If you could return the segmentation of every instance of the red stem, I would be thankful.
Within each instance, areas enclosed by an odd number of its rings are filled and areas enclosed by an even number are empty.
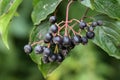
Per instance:
[[[66,15],[65,28],[65,36],[69,35],[68,34],[68,29],[67,31],[68,23],[68,19],[69,13],[68,15],[69,11],[70,4],[74,1],[72,0],[68,3],[66,11]]]

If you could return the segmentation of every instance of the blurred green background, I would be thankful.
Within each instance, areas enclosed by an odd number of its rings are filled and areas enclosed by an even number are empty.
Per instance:
[[[28,43],[28,40],[30,32],[33,27],[33,24],[31,19],[32,5],[32,0],[23,0],[22,4],[19,6],[18,11],[19,15],[14,17],[10,24],[9,33],[9,37],[8,39],[10,47],[10,50],[7,50],[0,38],[0,80],[45,80],[42,76],[42,75],[37,66],[30,58],[29,56],[25,54],[23,50],[23,46]],[[48,80],[120,80],[120,60],[114,59],[116,58],[111,57],[101,49],[95,45],[91,42],[89,42],[88,45],[84,46],[80,45],[75,47],[76,48],[71,51],[71,55],[62,63],[60,67],[55,70],[47,79]],[[70,12],[70,18],[75,17],[73,18],[78,18],[81,16],[80,12],[82,13],[83,11],[79,11],[80,8],[84,8],[84,6],[81,6],[81,7],[76,3],[73,5],[72,6]],[[61,17],[62,20],[63,18],[64,20],[66,3],[65,2],[60,6],[59,11],[60,12],[59,17]]]

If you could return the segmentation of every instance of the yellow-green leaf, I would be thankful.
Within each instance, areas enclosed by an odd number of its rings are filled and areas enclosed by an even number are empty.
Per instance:
[[[10,4],[10,6],[9,9],[7,9],[7,11],[5,11],[5,13],[2,14],[2,15],[0,16],[0,33],[1,33],[1,36],[3,41],[7,48],[9,48],[9,46],[8,46],[8,41],[7,41],[8,25],[9,25],[10,21],[14,15],[17,9],[17,7],[20,5],[21,2],[22,2],[22,0],[15,0],[13,1],[13,0],[11,0],[11,2],[10,3],[6,3],[6,4]],[[7,0],[2,0],[1,4],[3,2]],[[0,9],[4,9],[4,8],[0,8]],[[0,10],[0,11],[4,11],[4,10]],[[8,1],[8,0],[7,1]]]

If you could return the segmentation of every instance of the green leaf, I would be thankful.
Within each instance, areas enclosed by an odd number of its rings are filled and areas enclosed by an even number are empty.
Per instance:
[[[46,19],[48,15],[51,14],[52,12],[54,12],[57,6],[59,5],[60,2],[63,0],[39,0],[39,2],[34,1],[34,4],[35,6],[34,6],[34,9],[32,13],[32,19],[34,23],[34,25],[37,25],[40,24],[42,20]],[[38,0],[37,0],[38,1]]]
[[[10,4],[9,10],[8,8],[7,11],[0,16],[0,31],[2,38],[3,41],[7,48],[9,48],[7,40],[8,26],[8,25],[10,21],[14,15],[16,11],[18,6],[19,6],[22,1],[23,0],[13,0],[15,1],[11,0],[11,2],[9,3],[4,3],[4,1],[0,2],[6,4],[6,5]],[[0,7],[2,9],[6,9],[1,7]],[[9,0],[5,1],[6,2]],[[0,10],[3,11],[5,10]]]
[[[99,19],[103,21],[104,22],[104,26],[98,27],[97,27],[95,31],[96,35],[93,41],[95,44],[96,44],[108,53],[109,55],[117,58],[120,59],[120,21],[115,20],[108,17],[104,15],[100,15],[95,18],[98,19]]]
[[[120,3],[119,5],[120,0],[118,3],[118,0],[94,0],[94,6],[96,11],[97,9],[97,11],[108,15],[109,17],[120,20]]]
[[[30,54],[30,55],[33,61],[38,64],[38,66],[40,70],[45,78],[57,68],[58,65],[59,67],[59,64],[57,63],[52,63],[46,64],[42,63],[41,59],[42,55],[38,55],[33,52]],[[48,21],[45,21],[41,22],[41,24],[33,29],[30,36],[30,43],[33,43],[40,40],[43,40],[44,37],[47,32],[48,32],[50,24]]]
[[[5,1],[1,0],[0,3],[0,15],[2,15],[2,14],[7,12],[10,6],[10,2],[11,4],[12,0],[3,0]]]
[[[87,7],[91,8],[92,10],[93,8],[92,1],[90,0],[82,0],[81,3]]]

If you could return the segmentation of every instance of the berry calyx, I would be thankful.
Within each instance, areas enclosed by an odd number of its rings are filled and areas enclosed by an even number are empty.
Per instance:
[[[54,24],[52,26],[51,24],[50,30],[54,33],[56,33],[58,31],[58,27]]]
[[[26,54],[30,54],[32,52],[32,48],[30,44],[28,44],[24,46],[24,51]]]
[[[95,34],[96,33],[90,31],[86,33],[86,37],[89,39],[90,39],[94,38]]]
[[[56,18],[56,16],[52,16],[49,18],[49,22],[53,24],[57,21]]]

